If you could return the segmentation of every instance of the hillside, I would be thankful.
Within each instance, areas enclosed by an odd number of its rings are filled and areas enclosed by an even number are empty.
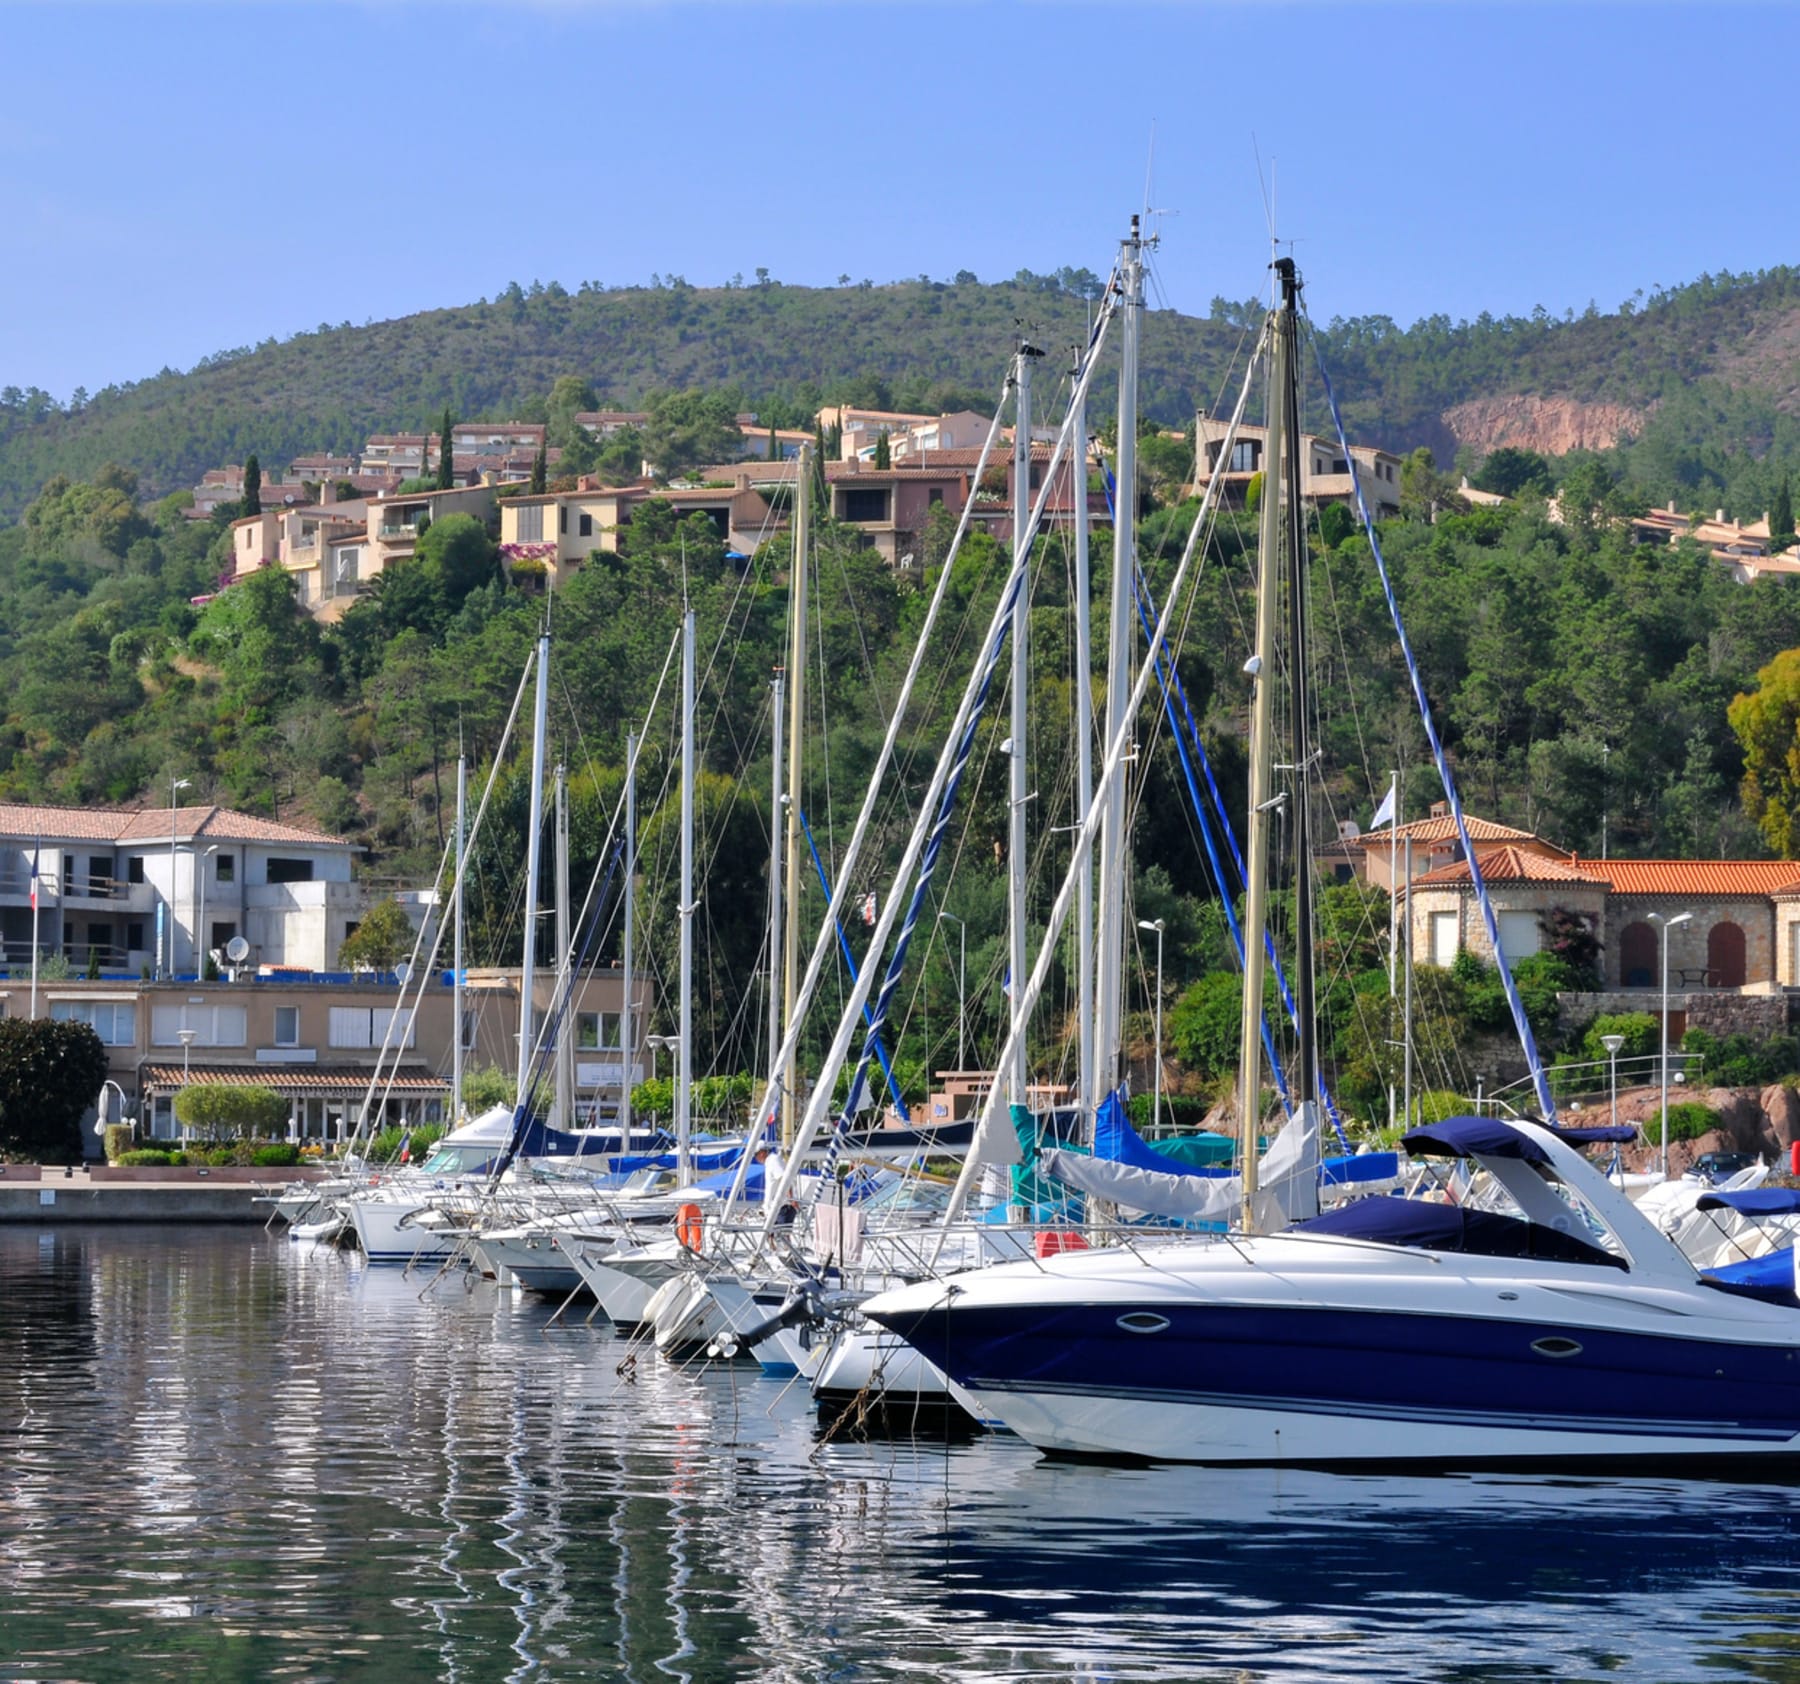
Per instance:
[[[869,400],[925,401],[934,387],[993,393],[1019,321],[1054,354],[1083,336],[1093,277],[1066,271],[1001,284],[909,282],[883,286],[693,288],[681,283],[613,290],[511,289],[494,300],[362,326],[323,327],[98,393],[73,410],[10,387],[0,394],[0,518],[13,519],[53,472],[84,477],[109,460],[131,467],[149,496],[190,485],[204,469],[257,452],[268,463],[311,449],[353,448],[373,429],[434,424],[447,403],[459,417],[530,414],[560,375],[584,376],[606,403],[625,405],[656,389],[730,386],[765,414],[795,416],[837,390]],[[1782,268],[1754,276],[1707,277],[1610,314],[1452,321],[1436,316],[1404,329],[1383,316],[1330,321],[1319,329],[1350,426],[1359,437],[1402,450],[1426,443],[1447,463],[1461,446],[1523,445],[1553,454],[1635,438],[1634,477],[1681,490],[1730,483],[1723,456],[1800,455],[1800,270]],[[1208,317],[1152,311],[1141,358],[1143,402],[1148,415],[1171,424],[1217,399],[1257,306],[1216,300]]]

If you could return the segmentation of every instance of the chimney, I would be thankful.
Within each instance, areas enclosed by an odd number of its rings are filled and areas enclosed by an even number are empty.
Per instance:
[[[336,485],[328,472],[321,478],[318,499],[319,506],[327,506],[337,502]]]
[[[1715,510],[1715,515],[1714,519],[1717,524],[1725,524],[1725,511],[1721,508]]]

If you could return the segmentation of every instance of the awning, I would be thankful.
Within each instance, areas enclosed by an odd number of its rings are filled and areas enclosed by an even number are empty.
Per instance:
[[[357,1066],[305,1066],[284,1064],[216,1066],[191,1063],[185,1068],[180,1064],[142,1066],[140,1072],[143,1090],[176,1090],[188,1085],[201,1084],[266,1088],[286,1098],[324,1097],[360,1099],[369,1089],[372,1075],[370,1068]],[[404,1097],[447,1095],[450,1083],[421,1065],[403,1065],[390,1077],[383,1072],[377,1090]]]

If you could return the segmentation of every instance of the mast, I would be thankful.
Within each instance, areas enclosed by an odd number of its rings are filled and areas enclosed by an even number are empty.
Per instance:
[[[1306,539],[1302,463],[1304,443],[1300,429],[1297,315],[1298,279],[1293,258],[1281,258],[1275,263],[1282,291],[1282,333],[1285,340],[1284,376],[1279,387],[1287,460],[1284,510],[1288,591],[1288,674],[1294,761],[1290,801],[1295,864],[1294,967],[1292,990],[1296,1006],[1297,1049],[1295,1091],[1300,1105],[1320,1101],[1315,1002],[1314,907],[1315,889],[1307,792],[1312,765]]]
[[[1077,743],[1077,811],[1083,823],[1093,800],[1090,574],[1087,486],[1086,398],[1076,370],[1072,443],[1069,468],[1073,490],[1073,536],[1075,583],[1075,642],[1074,667]],[[1085,1138],[1091,1140],[1095,1118],[1093,869],[1090,863],[1083,868],[1078,892],[1077,927],[1077,1003],[1078,1037],[1077,1102]]]
[[[466,758],[459,752],[456,773],[456,811],[454,837],[455,875],[453,893],[453,1010],[451,1128],[457,1126],[463,1115],[464,1037],[464,935],[465,907],[467,768]]]
[[[767,992],[768,1063],[771,1068],[781,1042],[782,974],[784,960],[782,860],[783,754],[783,729],[784,671],[777,667],[771,682],[771,747],[772,751]]]
[[[1135,566],[1135,454],[1139,330],[1142,304],[1142,243],[1138,216],[1133,216],[1121,263],[1121,355],[1105,735],[1110,743],[1124,724],[1127,700],[1132,686],[1132,589]],[[1120,1080],[1120,1020],[1122,1005],[1124,879],[1129,857],[1124,780],[1121,776],[1108,785],[1101,841],[1094,1052],[1096,1080],[1107,1094],[1115,1090]]]
[[[786,906],[782,959],[784,1024],[792,1024],[798,984],[798,913],[800,885],[802,791],[801,786],[801,745],[805,718],[806,626],[808,610],[808,551],[810,535],[811,468],[810,447],[803,443],[797,458],[797,478],[794,505],[794,546],[790,577],[790,637],[788,667],[788,768],[785,854]],[[797,1124],[798,1062],[791,1048],[782,1077],[781,1140],[784,1150],[791,1147]]]
[[[549,635],[547,623],[538,640],[536,654],[535,697],[524,895],[524,938],[522,950],[520,1016],[516,1107],[523,1108],[528,1103],[533,1044],[535,961],[545,750],[547,732]]]
[[[1028,718],[1027,669],[1030,591],[1028,578],[1015,599],[1011,631],[1011,735],[1007,747],[1010,758],[1008,869],[1009,989],[1020,986],[1027,970],[1026,889],[1028,775],[1027,752]],[[1021,338],[1015,361],[1015,433],[1013,459],[1014,566],[1023,566],[1031,544],[1030,425],[1031,421],[1030,388],[1032,362],[1042,353]],[[1011,1103],[1025,1105],[1028,1070],[1025,1039],[1019,1037],[1007,1077]]]
[[[693,853],[695,777],[695,612],[689,607],[684,614],[682,664],[682,767],[681,772],[679,950],[679,1020],[676,1083],[674,1099],[678,1185],[686,1186],[690,1173],[690,1137],[692,1053],[692,980],[694,892]]]
[[[556,1092],[554,1104],[555,1126],[568,1130],[576,1126],[574,1037],[572,1031],[572,943],[569,868],[569,819],[566,768],[560,763],[555,769],[555,846],[556,937],[558,952],[556,1002],[562,1019],[556,1038]]]
[[[1261,1113],[1261,1019],[1266,968],[1265,937],[1268,907],[1268,849],[1273,796],[1273,704],[1278,677],[1275,660],[1275,626],[1280,578],[1279,550],[1282,531],[1281,472],[1290,322],[1285,307],[1270,317],[1271,387],[1263,462],[1264,480],[1259,526],[1257,606],[1254,649],[1248,666],[1252,676],[1249,767],[1249,810],[1245,835],[1246,903],[1244,922],[1244,982],[1240,1028],[1238,1096],[1244,1229],[1252,1229]]]
[[[626,739],[625,792],[625,838],[622,960],[622,1005],[620,1023],[621,1095],[619,1117],[622,1150],[629,1151],[632,1120],[631,1093],[635,1071],[634,940],[636,829],[635,773],[639,739],[629,732]]]

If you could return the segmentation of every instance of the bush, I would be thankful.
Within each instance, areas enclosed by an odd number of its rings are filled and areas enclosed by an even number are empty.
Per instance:
[[[367,1156],[370,1162],[393,1162],[398,1160],[403,1144],[410,1137],[408,1148],[409,1162],[423,1162],[444,1132],[439,1125],[425,1125],[409,1131],[398,1127],[390,1127],[380,1130],[371,1141]]]
[[[136,1149],[121,1153],[115,1161],[120,1167],[163,1167],[171,1165],[174,1160],[174,1154],[166,1150],[154,1149]]]
[[[108,1162],[115,1163],[121,1162],[124,1154],[131,1150],[130,1143],[134,1133],[133,1125],[126,1123],[107,1123],[104,1128],[103,1138],[105,1156]]]
[[[1800,1068],[1800,1043],[1791,1037],[1773,1037],[1760,1042],[1743,1033],[1717,1037],[1697,1028],[1684,1034],[1681,1051],[1698,1059],[1698,1072],[1690,1062],[1688,1072],[1711,1084],[1721,1086],[1768,1086]]]
[[[288,1142],[266,1144],[254,1147],[250,1153],[251,1165],[258,1167],[292,1167],[300,1162],[300,1149],[296,1143]]]
[[[1718,1116],[1712,1109],[1697,1101],[1689,1101],[1669,1106],[1668,1113],[1668,1136],[1671,1141],[1692,1140],[1712,1131],[1717,1126]],[[1660,1139],[1660,1123],[1653,1116],[1646,1125],[1646,1131],[1652,1139]]]
[[[1659,1052],[1660,1036],[1658,1020],[1653,1014],[1636,1012],[1598,1015],[1585,1033],[1582,1043],[1583,1057],[1604,1066],[1610,1061],[1602,1037],[1615,1033],[1625,1038],[1618,1057],[1624,1060],[1653,1056]]]

